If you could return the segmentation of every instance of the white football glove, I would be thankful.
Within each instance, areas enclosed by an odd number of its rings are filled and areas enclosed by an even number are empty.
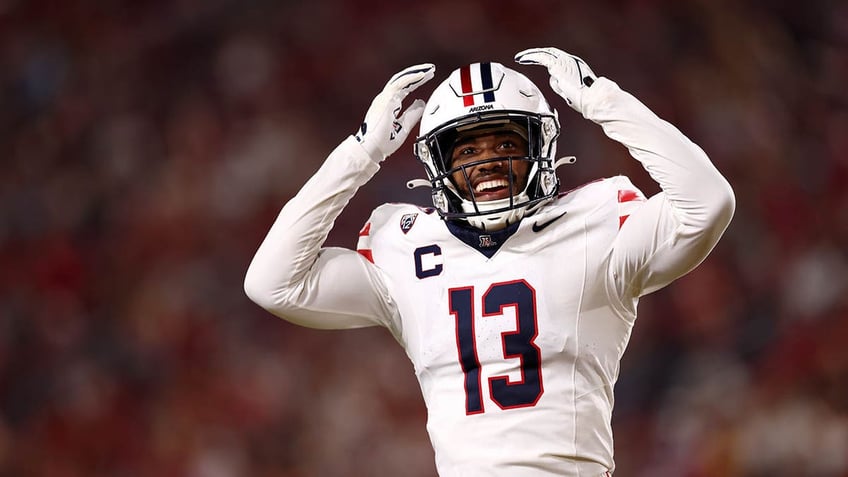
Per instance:
[[[564,98],[570,107],[581,114],[585,113],[582,98],[583,92],[594,83],[597,77],[582,59],[556,48],[532,48],[516,53],[515,60],[521,64],[532,64],[545,66],[550,74],[550,85],[555,92]]]
[[[422,99],[416,99],[401,115],[402,101],[407,95],[434,76],[435,68],[433,64],[426,63],[409,67],[394,75],[387,83],[383,90],[375,97],[366,114],[364,121],[354,136],[373,160],[377,163],[381,162],[398,149],[405,141],[409,133],[422,116],[426,104]]]

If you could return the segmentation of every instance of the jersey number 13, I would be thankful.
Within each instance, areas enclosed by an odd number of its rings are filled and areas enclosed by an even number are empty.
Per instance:
[[[509,409],[534,406],[542,395],[541,354],[534,341],[538,334],[535,291],[524,279],[492,284],[482,295],[482,319],[503,315],[504,308],[515,307],[516,329],[500,333],[504,359],[518,359],[522,379],[512,382],[508,376],[493,376],[488,378],[489,396],[502,409]],[[466,397],[466,414],[475,414],[484,412],[483,396],[481,390],[481,366],[478,358],[475,327],[475,304],[474,287],[460,287],[449,289],[449,308],[455,319],[458,351],[460,364],[463,371]]]

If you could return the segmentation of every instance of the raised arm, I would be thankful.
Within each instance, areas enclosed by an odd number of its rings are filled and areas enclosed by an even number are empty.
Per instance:
[[[611,280],[621,297],[637,297],[657,290],[696,267],[709,254],[729,224],[735,208],[735,197],[729,184],[710,161],[704,151],[672,125],[658,117],[643,104],[609,79],[597,77],[582,59],[553,48],[541,48],[523,51],[515,57],[520,63],[546,65],[551,75],[551,85],[556,92],[563,96],[571,107],[602,127],[608,137],[623,144],[661,187],[662,192],[651,198],[629,216],[618,234],[610,259]]]
[[[423,113],[424,102],[418,99],[401,115],[402,101],[408,94],[433,76],[435,67],[429,63],[410,67],[393,76],[372,103],[360,128],[333,151],[319,170],[283,208],[256,253],[246,273],[244,289],[250,299],[273,314],[296,324],[318,328],[349,328],[376,325],[392,326],[392,305],[377,269],[354,251],[340,248],[321,248],[335,220],[358,189],[379,170],[379,163],[399,148]]]

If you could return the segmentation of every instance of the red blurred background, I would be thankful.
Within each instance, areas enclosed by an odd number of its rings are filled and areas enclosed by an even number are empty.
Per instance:
[[[598,74],[612,78],[701,145],[734,187],[739,205],[725,238],[701,267],[669,288],[645,298],[615,393],[616,476],[848,476],[848,3],[836,1],[697,0],[464,2],[205,0],[0,0],[0,418],[0,476],[187,476],[191,477],[434,476],[433,456],[424,427],[426,415],[411,365],[384,329],[332,332],[301,329],[276,319],[249,302],[241,290],[246,266],[278,211],[342,139],[356,129],[372,99],[392,73],[414,63],[433,62],[439,77],[417,95],[425,98],[440,79],[462,64],[486,59],[511,64],[514,53],[532,46],[556,46],[583,57]],[[574,113],[546,85],[544,70],[518,67],[546,90],[564,125],[558,152],[578,156],[577,164],[560,170],[564,189],[603,176],[625,173],[649,194],[658,189],[625,150]],[[388,200],[428,204],[428,193],[406,191],[405,181],[425,174],[407,146],[390,159],[339,219],[328,243],[354,248],[357,231],[373,207]]]

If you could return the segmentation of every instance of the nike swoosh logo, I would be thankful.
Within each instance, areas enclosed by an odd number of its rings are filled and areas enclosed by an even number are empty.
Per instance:
[[[568,213],[567,211],[547,221],[542,223],[536,222],[532,225],[533,232],[539,232],[561,218]]]

